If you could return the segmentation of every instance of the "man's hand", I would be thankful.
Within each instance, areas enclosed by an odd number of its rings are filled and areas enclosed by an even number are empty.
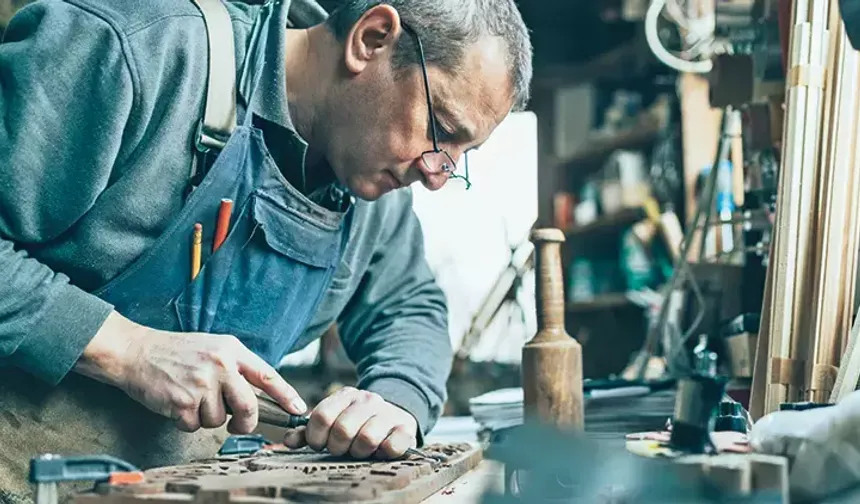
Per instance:
[[[253,385],[266,393],[292,414],[304,414],[306,406],[297,393],[275,370],[232,336],[195,333],[174,333],[145,328],[114,312],[87,347],[75,368],[77,372],[121,388],[130,396],[151,410],[175,420],[181,430],[191,432],[203,428],[220,428],[227,420],[225,404],[234,412],[227,429],[233,434],[251,433],[258,423],[258,402]]]
[[[339,456],[349,453],[353,458],[364,459],[372,456],[382,459],[392,459],[402,456],[408,449],[416,446],[417,422],[412,415],[399,407],[387,402],[379,395],[347,386],[323,400],[311,413],[309,424],[305,427],[288,431],[284,440],[285,445],[295,449],[306,445],[317,451],[327,448],[330,453]]]

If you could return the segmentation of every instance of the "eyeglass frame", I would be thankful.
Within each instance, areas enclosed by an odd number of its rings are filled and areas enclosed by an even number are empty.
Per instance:
[[[408,24],[401,22],[402,28],[414,38],[418,49],[419,60],[422,73],[428,111],[430,122],[431,138],[433,146],[433,150],[424,151],[421,155],[423,161],[427,164],[423,157],[427,154],[444,154],[451,162],[453,169],[446,169],[444,164],[442,170],[448,174],[450,179],[463,179],[466,185],[466,190],[470,189],[472,184],[469,179],[468,168],[468,154],[464,153],[464,169],[465,175],[463,176],[456,174],[457,164],[446,150],[439,148],[438,143],[436,122],[430,90],[429,80],[427,71],[423,45],[419,36]]]

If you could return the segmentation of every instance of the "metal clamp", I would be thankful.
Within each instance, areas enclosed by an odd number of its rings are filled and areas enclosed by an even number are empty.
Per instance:
[[[35,496],[35,504],[58,504],[58,494],[57,483],[62,482],[81,481],[108,482],[112,484],[135,484],[144,481],[144,475],[138,468],[123,460],[107,455],[100,455],[73,457],[64,457],[52,454],[45,454],[30,460],[29,482],[36,485]]]
[[[273,444],[260,434],[252,434],[250,435],[234,435],[227,438],[222,445],[218,453],[220,456],[239,455],[251,455],[261,450],[267,445]]]

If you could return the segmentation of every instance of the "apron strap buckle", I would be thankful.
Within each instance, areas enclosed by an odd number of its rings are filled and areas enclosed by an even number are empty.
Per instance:
[[[213,150],[222,150],[225,146],[229,138],[207,127],[204,120],[200,120],[198,123],[197,132],[195,136],[195,148],[200,152],[205,154]]]

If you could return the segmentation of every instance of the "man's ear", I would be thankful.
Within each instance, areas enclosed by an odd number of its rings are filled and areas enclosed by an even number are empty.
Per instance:
[[[393,51],[396,42],[402,31],[399,14],[396,9],[388,5],[383,4],[374,7],[366,11],[352,27],[345,40],[345,63],[349,72],[357,74],[364,70],[369,63]]]

